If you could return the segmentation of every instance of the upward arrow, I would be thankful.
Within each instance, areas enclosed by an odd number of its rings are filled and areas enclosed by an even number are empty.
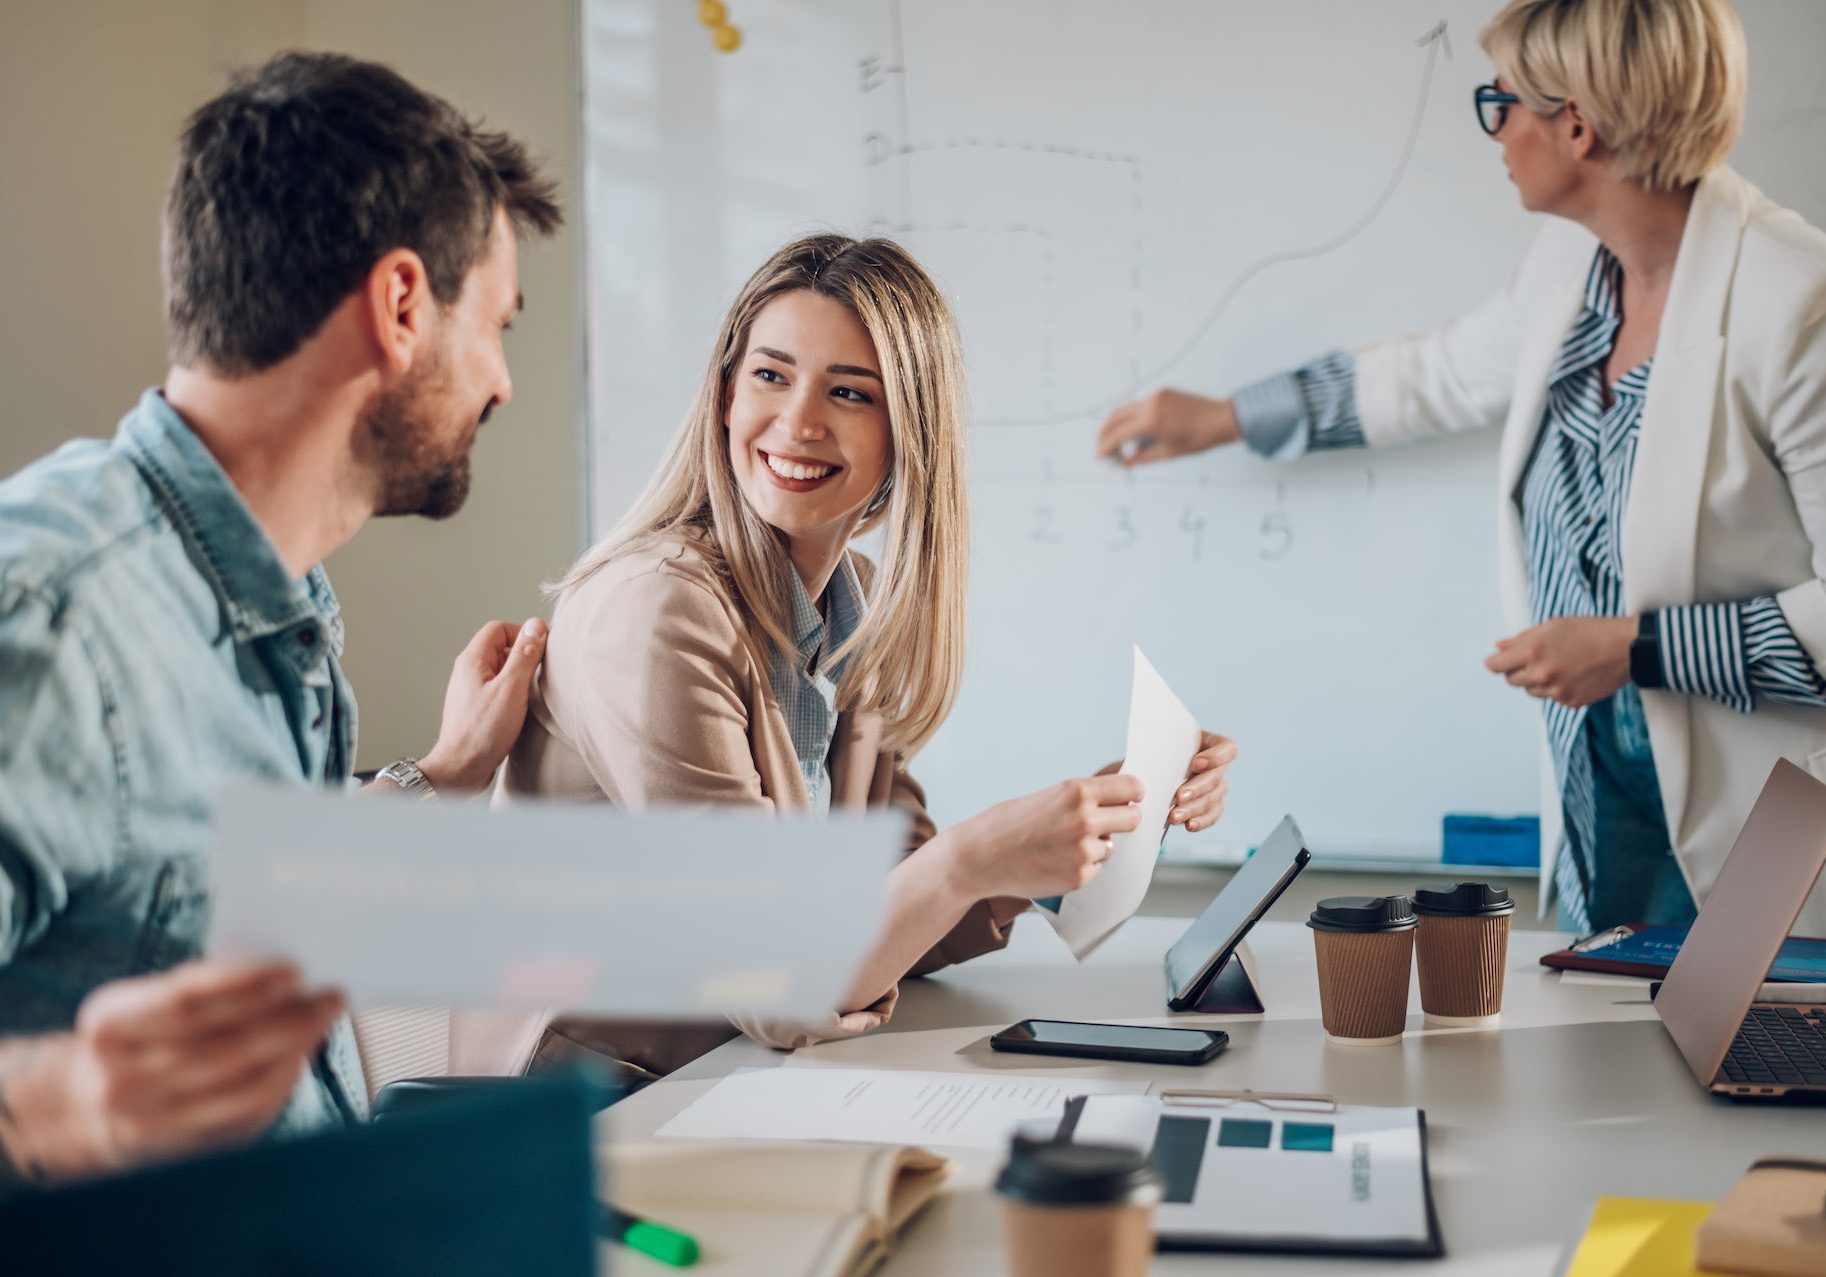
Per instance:
[[[1061,424],[1101,415],[1138,392],[1142,385],[1158,381],[1199,346],[1242,289],[1261,273],[1279,264],[1324,256],[1344,246],[1371,225],[1394,196],[1414,154],[1429,99],[1436,61],[1441,50],[1451,56],[1447,21],[1441,20],[1415,40],[1415,45],[1426,49],[1424,68],[1407,135],[1390,176],[1368,209],[1347,227],[1324,241],[1302,248],[1279,251],[1251,263],[1230,281],[1191,333],[1174,352],[1116,398],[1041,417],[1014,417],[985,420],[984,425],[1012,424],[1037,425]]]
[[[1414,154],[1422,125],[1438,55],[1442,49],[1451,57],[1447,22],[1443,18],[1414,42],[1427,50],[1424,68],[1407,136],[1388,180],[1365,213],[1341,231],[1322,242],[1306,247],[1278,252],[1257,261],[1236,276],[1194,331],[1171,356],[1162,362],[1143,383],[1155,381],[1193,352],[1242,288],[1261,273],[1279,264],[1327,255],[1346,245],[1374,222],[1395,194]]]

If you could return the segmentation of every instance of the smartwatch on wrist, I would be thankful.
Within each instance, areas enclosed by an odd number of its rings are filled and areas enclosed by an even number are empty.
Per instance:
[[[1644,610],[1640,615],[1638,631],[1629,646],[1629,664],[1630,680],[1641,689],[1665,689],[1658,625],[1658,613]]]
[[[375,774],[390,781],[405,793],[423,801],[435,797],[436,789],[418,766],[418,760],[411,758],[403,758],[387,765]]]

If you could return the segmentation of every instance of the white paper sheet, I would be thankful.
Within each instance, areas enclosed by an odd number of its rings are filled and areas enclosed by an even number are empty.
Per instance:
[[[1560,970],[1559,975],[1559,983],[1569,985],[1608,986],[1622,988],[1635,988],[1646,992],[1649,981],[1649,977],[1639,977],[1612,973],[1594,972],[1579,970]]]
[[[545,1007],[628,1015],[753,1013],[814,1018],[829,1013],[874,936],[887,873],[904,845],[905,822],[897,813],[795,819],[716,811],[634,813],[601,805],[518,803],[491,810],[473,803],[417,802],[398,797],[254,787],[225,790],[216,806],[211,953],[272,954],[296,960],[310,982],[341,986],[357,1005]]]
[[[926,1146],[1000,1148],[1022,1121],[1060,1117],[1066,1100],[1073,1095],[1138,1093],[1146,1083],[1110,1079],[1006,1074],[780,1067],[736,1071],[662,1125],[656,1134],[669,1138],[823,1140],[921,1144]]]
[[[1200,726],[1136,645],[1126,749],[1122,771],[1141,779],[1144,789],[1137,829],[1112,838],[1112,853],[1095,878],[1084,887],[1063,897],[1057,912],[1043,907],[1038,911],[1050,920],[1075,957],[1082,961],[1138,909],[1151,881],[1174,795],[1201,740]]]

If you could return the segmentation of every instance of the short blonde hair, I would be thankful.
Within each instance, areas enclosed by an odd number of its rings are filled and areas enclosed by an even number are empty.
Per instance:
[[[1599,140],[1616,156],[1620,172],[1652,190],[1673,190],[1693,183],[1722,163],[1742,128],[1748,62],[1742,27],[1728,0],[1512,0],[1481,33],[1480,42],[1510,89],[1535,111],[1552,112],[1572,98],[1591,123]]]
[[[882,527],[882,559],[868,589],[867,612],[854,635],[822,663],[843,666],[838,706],[883,717],[883,745],[911,755],[937,731],[954,703],[962,675],[968,547],[964,359],[957,327],[941,290],[910,254],[894,241],[819,234],[788,243],[746,282],[723,319],[693,404],[652,481],[629,513],[550,590],[561,598],[606,564],[657,536],[691,531],[705,533],[717,567],[746,614],[752,636],[792,652],[791,564],[782,535],[758,516],[741,493],[729,456],[724,406],[758,312],[776,297],[801,289],[843,303],[867,329],[880,364],[892,443],[891,469],[864,512],[858,533]]]

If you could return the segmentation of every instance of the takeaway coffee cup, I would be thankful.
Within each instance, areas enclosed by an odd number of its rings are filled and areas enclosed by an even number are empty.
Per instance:
[[[995,1186],[1001,1196],[1005,1245],[1011,1277],[1144,1277],[1153,1256],[1153,1214],[1161,1195],[1161,1183],[1146,1151],[1125,1145],[1040,1142],[1017,1135]]]
[[[1506,888],[1472,881],[1454,884],[1422,886],[1414,894],[1412,904],[1417,917],[1416,948],[1421,1003],[1426,1024],[1440,1026],[1481,1026],[1496,1023],[1501,1009],[1508,939],[1515,906]]]
[[[1405,1025],[1416,919],[1409,900],[1402,896],[1380,897],[1338,897],[1321,900],[1307,921],[1314,933],[1323,1026],[1329,1039],[1356,1045],[1384,1045],[1399,1042]]]

